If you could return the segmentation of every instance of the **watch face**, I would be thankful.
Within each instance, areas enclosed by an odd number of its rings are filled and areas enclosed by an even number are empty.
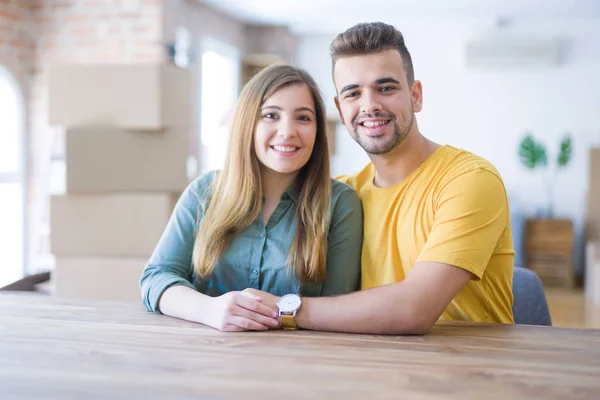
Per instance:
[[[301,300],[299,296],[294,294],[288,294],[281,297],[277,303],[278,308],[282,312],[293,312],[298,310],[301,304]]]

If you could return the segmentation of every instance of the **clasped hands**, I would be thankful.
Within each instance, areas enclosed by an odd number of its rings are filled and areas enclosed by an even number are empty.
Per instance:
[[[276,304],[279,299],[279,297],[266,292],[250,288],[241,291],[229,292],[213,299],[214,305],[209,325],[221,331],[230,331],[235,332],[252,330],[255,331],[262,331],[272,329],[279,329],[281,325],[278,315],[278,308]]]

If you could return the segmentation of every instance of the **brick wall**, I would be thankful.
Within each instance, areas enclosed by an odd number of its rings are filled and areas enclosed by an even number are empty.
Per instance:
[[[21,93],[27,107],[30,91],[30,85],[35,49],[35,28],[31,20],[31,4],[26,0],[0,0],[0,64],[9,71],[20,85]],[[26,122],[26,132],[30,131]]]
[[[173,40],[178,26],[184,26],[190,30],[193,50],[198,51],[202,37],[213,37],[238,48],[242,56],[257,52],[275,52],[291,63],[295,54],[295,39],[285,28],[249,26],[201,4],[199,0],[0,0],[0,64],[7,68],[21,84],[27,110],[26,130],[28,169],[28,194],[27,207],[30,266],[31,271],[49,266],[53,260],[38,257],[48,253],[47,233],[49,183],[52,157],[62,157],[64,150],[64,132],[59,128],[48,126],[45,77],[46,67],[51,63],[122,63],[159,61],[165,58],[164,44]],[[193,85],[199,91],[200,70],[197,64],[192,66]],[[192,132],[190,149],[197,149],[198,135]],[[199,119],[195,114],[192,128],[197,134]]]
[[[27,0],[0,0],[0,64],[7,68],[20,84],[22,88],[23,94],[26,97],[28,89],[28,78],[32,68],[34,49],[34,37],[30,20],[31,11]]]

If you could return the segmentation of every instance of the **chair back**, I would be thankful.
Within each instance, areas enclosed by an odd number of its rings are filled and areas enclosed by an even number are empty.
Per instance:
[[[521,324],[551,326],[552,322],[547,302],[542,283],[536,273],[525,268],[515,266],[513,277],[513,293],[514,301],[512,306],[515,324]]]

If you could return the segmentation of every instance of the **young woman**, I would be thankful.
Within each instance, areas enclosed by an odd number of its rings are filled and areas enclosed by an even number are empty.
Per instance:
[[[246,85],[241,94],[234,118],[227,159],[222,171],[209,173],[192,182],[179,199],[169,223],[141,277],[141,287],[144,305],[148,310],[230,331],[249,330],[264,330],[278,326],[277,311],[261,303],[260,298],[241,291],[247,288],[259,289],[277,295],[296,294],[304,296],[323,296],[343,294],[359,289],[362,236],[362,208],[356,192],[347,185],[331,179],[326,131],[325,109],[316,83],[305,71],[288,65],[274,65],[261,71]]]

